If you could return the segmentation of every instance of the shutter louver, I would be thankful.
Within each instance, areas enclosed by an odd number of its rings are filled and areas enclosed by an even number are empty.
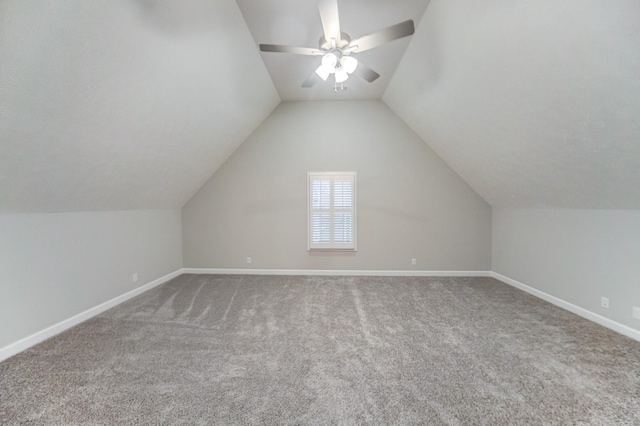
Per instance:
[[[330,213],[313,213],[312,230],[312,239],[313,243],[331,243],[331,234],[330,229],[331,221],[331,217]]]
[[[352,240],[352,217],[351,213],[335,213],[334,218],[334,241],[337,243],[350,243]]]
[[[330,196],[331,180],[316,180],[312,182],[312,195],[313,199],[312,203],[313,209],[330,209],[331,204],[330,200]]]
[[[351,208],[352,204],[352,181],[348,180],[334,180],[334,208]]]

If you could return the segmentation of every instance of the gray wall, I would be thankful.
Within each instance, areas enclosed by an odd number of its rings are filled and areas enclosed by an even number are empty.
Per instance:
[[[489,270],[491,265],[491,208],[381,101],[337,102],[283,102],[183,208],[184,267],[211,268],[403,270]],[[306,174],[310,171],[357,171],[357,249],[356,253],[311,253],[307,252],[307,201]],[[254,260],[250,266],[244,262],[248,255]],[[417,258],[418,266],[411,266],[410,258]]]
[[[640,210],[537,210],[499,209],[493,210],[493,271],[551,295],[640,331],[640,321],[632,319],[632,306],[640,306]],[[601,296],[610,298],[610,310],[600,307]]]
[[[32,214],[0,214],[0,349],[10,344],[181,268],[182,262],[180,210],[162,210],[158,211],[133,211]],[[138,283],[132,282],[132,273],[139,273]]]

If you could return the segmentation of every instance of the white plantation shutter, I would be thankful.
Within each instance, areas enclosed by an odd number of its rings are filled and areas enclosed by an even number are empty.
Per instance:
[[[330,213],[314,212],[312,222],[312,239],[313,243],[331,243],[331,234],[330,230],[331,218]]]
[[[355,233],[355,194],[356,172],[342,172],[340,173],[308,173],[309,199],[309,249],[345,249],[356,250]]]

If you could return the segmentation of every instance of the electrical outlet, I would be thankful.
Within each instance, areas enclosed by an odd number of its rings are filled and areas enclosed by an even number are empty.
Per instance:
[[[246,263],[249,264],[253,263],[252,262],[252,258],[251,257],[247,257],[246,259]]]
[[[605,297],[601,297],[601,306],[604,308],[609,309],[609,299]]]
[[[633,318],[639,320],[640,320],[640,307],[633,307]]]
[[[415,265],[413,266],[417,265],[417,260],[416,258],[412,258],[411,261],[411,265]]]
[[[138,282],[138,274],[136,273],[132,275],[132,282]]]

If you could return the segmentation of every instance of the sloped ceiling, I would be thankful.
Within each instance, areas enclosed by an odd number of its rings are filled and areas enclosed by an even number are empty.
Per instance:
[[[46,1],[0,0],[0,212],[40,212],[181,207],[281,101],[236,1],[230,0],[52,0]],[[640,209],[640,3],[636,0],[540,0],[533,2],[502,0],[431,0],[422,19],[416,19],[417,31],[410,39],[394,41],[402,49],[409,45],[382,99],[492,206]],[[359,35],[405,18],[385,12],[373,18],[353,13],[352,33]],[[271,12],[285,21],[293,19],[287,8],[314,1],[262,1],[275,9]],[[295,29],[271,23],[272,36],[293,35]],[[365,3],[359,0],[340,0],[341,11],[348,22],[351,4]],[[425,0],[417,0],[411,8],[427,7]],[[274,38],[265,42],[294,43]],[[243,8],[253,4],[242,0]]]
[[[383,100],[483,197],[493,206],[526,207],[640,209],[640,3],[636,0],[546,0],[528,1],[496,0],[432,0],[384,96]]]
[[[40,212],[181,207],[278,104],[280,100],[236,3],[232,0],[53,0],[43,1],[1,0],[0,5],[0,212]]]

